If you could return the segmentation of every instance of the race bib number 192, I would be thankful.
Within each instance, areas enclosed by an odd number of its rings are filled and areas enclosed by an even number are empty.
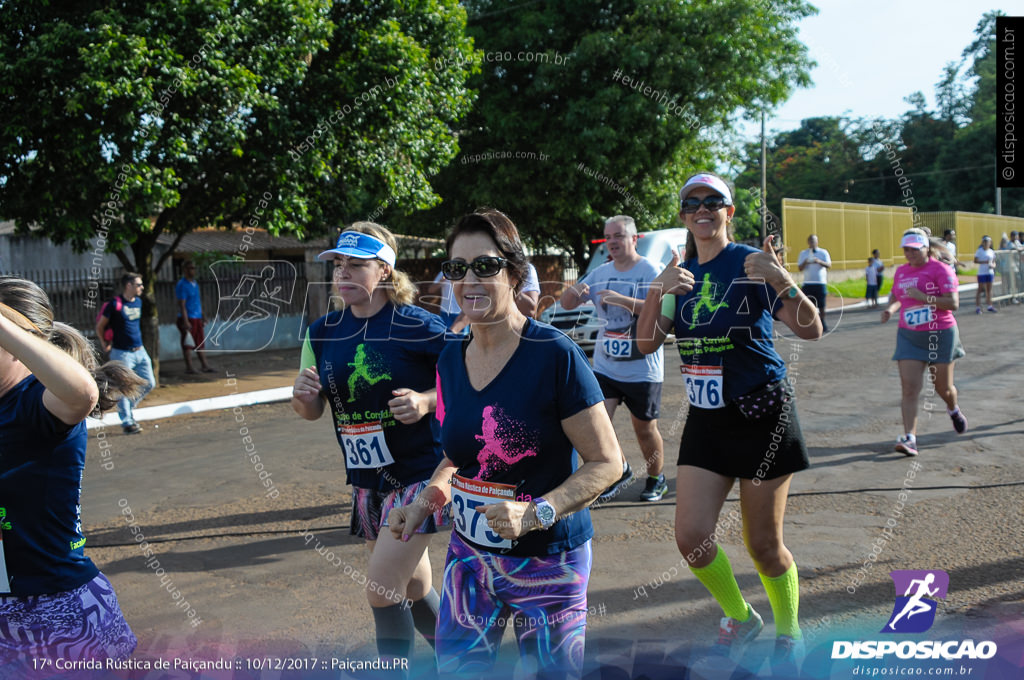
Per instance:
[[[681,364],[680,368],[683,377],[689,403],[693,406],[706,409],[717,409],[725,406],[723,395],[723,375],[721,366],[704,366]]]
[[[605,331],[602,341],[602,348],[605,354],[614,359],[629,359],[632,353],[633,341],[628,333]]]

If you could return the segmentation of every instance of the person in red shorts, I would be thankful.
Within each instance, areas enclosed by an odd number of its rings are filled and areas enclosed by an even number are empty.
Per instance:
[[[186,365],[186,373],[192,374],[196,373],[192,363],[190,352],[194,350],[200,361],[203,372],[214,372],[213,368],[208,364],[203,346],[205,340],[204,325],[199,286],[196,280],[196,265],[190,261],[185,261],[183,268],[183,276],[177,283],[175,287],[175,295],[179,310],[177,321],[177,325],[181,335],[181,345],[183,357]]]

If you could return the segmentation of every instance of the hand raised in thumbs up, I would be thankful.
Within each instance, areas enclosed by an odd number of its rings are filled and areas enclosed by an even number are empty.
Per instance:
[[[752,279],[762,279],[770,285],[780,294],[790,287],[795,285],[788,273],[781,265],[772,245],[774,237],[770,235],[763,240],[762,251],[748,255],[744,262],[744,269],[747,276]]]
[[[692,290],[694,283],[694,277],[690,271],[679,266],[680,259],[678,253],[673,249],[671,261],[665,268],[651,283],[651,288],[660,287],[663,295],[672,294],[685,294]]]

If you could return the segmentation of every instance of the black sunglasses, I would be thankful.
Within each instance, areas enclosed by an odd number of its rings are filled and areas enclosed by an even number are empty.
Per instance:
[[[487,278],[495,276],[505,267],[509,266],[509,261],[504,258],[492,256],[482,256],[475,259],[470,263],[460,260],[450,260],[442,263],[441,270],[444,277],[449,280],[462,280],[470,268],[478,278]]]
[[[702,204],[710,211],[716,211],[721,209],[726,206],[725,198],[721,196],[708,196],[703,199],[693,197],[689,197],[681,201],[681,211],[684,213],[696,213]]]

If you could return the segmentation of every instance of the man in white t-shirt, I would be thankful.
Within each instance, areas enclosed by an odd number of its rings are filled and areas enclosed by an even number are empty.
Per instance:
[[[954,229],[946,229],[941,240],[942,244],[948,252],[953,263],[954,271],[967,268],[966,266],[958,260],[957,254],[956,233]]]
[[[427,295],[440,299],[439,308],[439,314],[447,327],[454,332],[460,332],[466,327],[467,323],[460,307],[453,294],[451,282],[444,278],[440,272],[427,289]]]
[[[540,295],[540,289],[538,273],[535,267],[532,263],[527,263],[528,268],[526,280],[519,294],[516,298],[516,304],[519,310],[526,316],[530,318],[536,318],[537,311]]]
[[[563,293],[560,302],[564,309],[572,310],[588,299],[594,303],[598,317],[605,322],[598,335],[594,351],[594,371],[603,392],[609,417],[613,417],[618,404],[624,401],[631,414],[632,424],[645,460],[648,477],[642,500],[653,502],[660,500],[667,490],[663,467],[663,440],[657,427],[664,374],[663,348],[649,355],[642,354],[636,346],[637,321],[650,284],[664,267],[636,253],[638,235],[633,217],[619,215],[606,220],[604,234],[611,260],[597,268]],[[606,490],[599,498],[606,499],[613,497],[633,478],[633,471],[623,457],[623,474],[620,480]]]
[[[798,255],[798,268],[803,274],[802,292],[816,304],[823,327],[823,333],[827,330],[825,313],[827,289],[827,271],[832,265],[830,256],[827,250],[818,247],[818,237],[813,234],[807,238],[808,247]]]
[[[975,254],[974,262],[978,265],[976,297],[976,314],[982,314],[982,305],[981,298],[985,296],[987,303],[987,311],[994,313],[998,311],[992,303],[992,288],[996,266],[996,254],[992,247],[992,239],[986,235],[982,239],[981,244]]]

